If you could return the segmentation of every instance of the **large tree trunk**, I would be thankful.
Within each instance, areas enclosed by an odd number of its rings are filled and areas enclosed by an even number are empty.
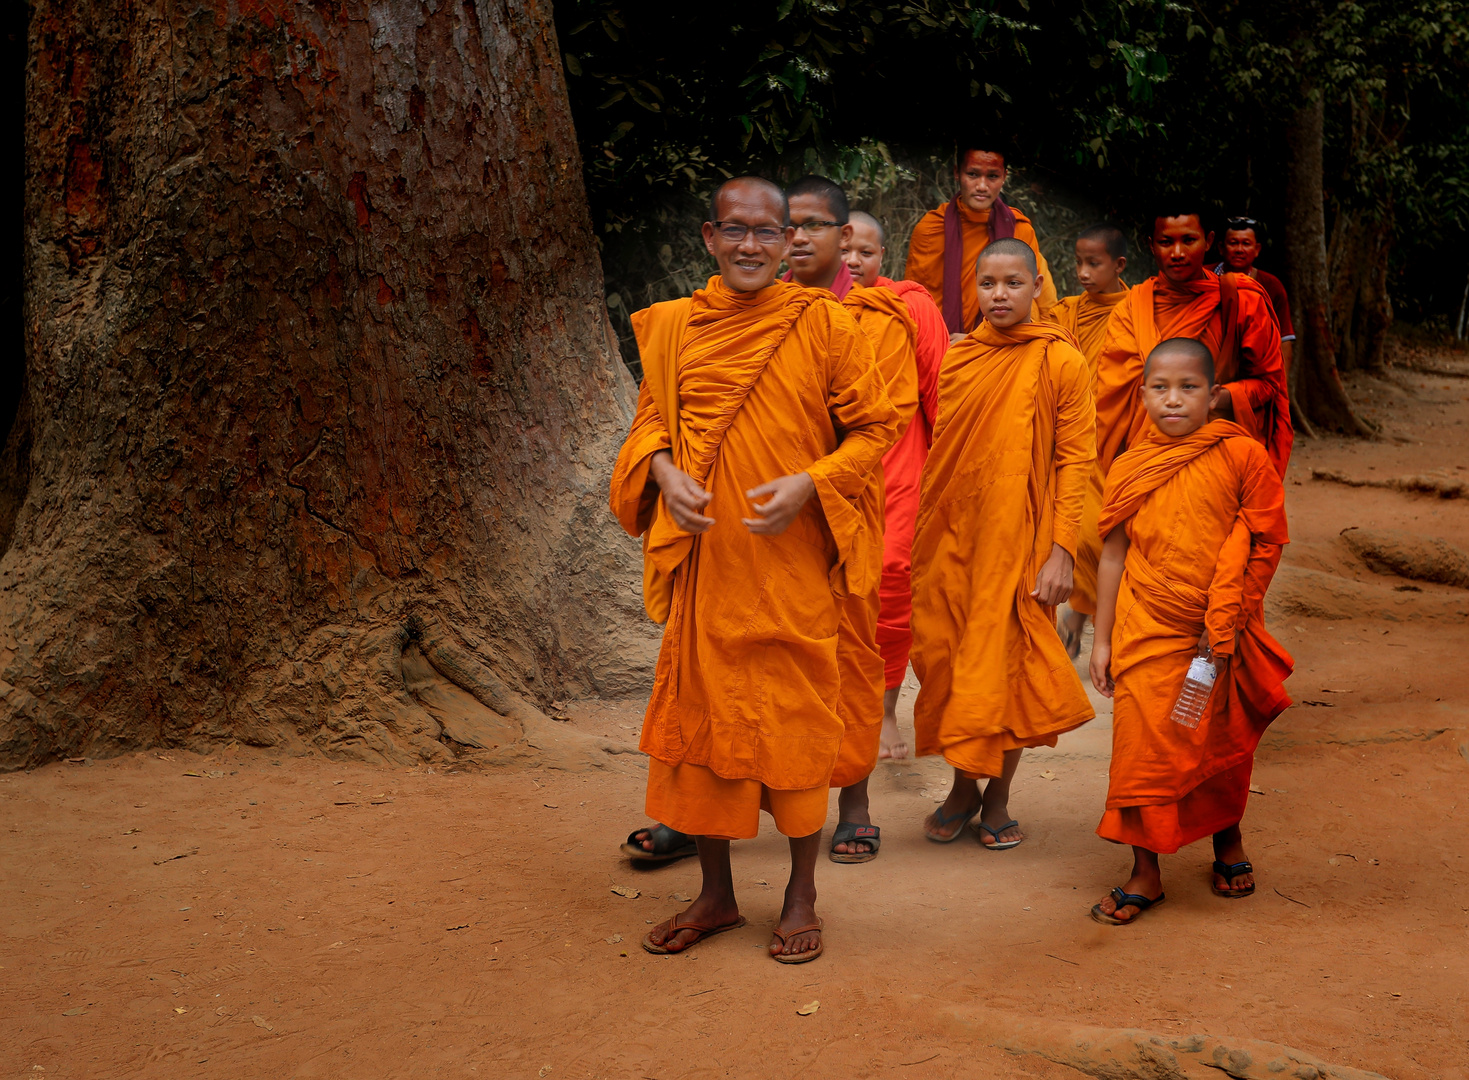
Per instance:
[[[477,746],[504,757],[561,734],[531,702],[560,694],[627,691],[648,676],[653,642],[638,607],[636,552],[605,512],[606,470],[628,416],[630,387],[610,334],[554,32],[545,2],[427,4],[401,0],[284,3],[40,0],[32,10],[27,98],[26,295],[30,482],[0,566],[0,766],[161,743],[232,739],[376,760],[447,759]]]
[[[1368,437],[1372,432],[1353,410],[1337,371],[1335,343],[1330,320],[1323,182],[1323,139],[1324,101],[1307,91],[1304,102],[1288,120],[1286,135],[1290,151],[1286,188],[1287,217],[1286,252],[1293,292],[1298,343],[1292,365],[1290,390],[1293,407],[1309,426]]]
[[[1391,208],[1389,204],[1371,216],[1345,209],[1336,217],[1328,250],[1331,286],[1330,299],[1330,318],[1338,348],[1338,365],[1343,370],[1377,369],[1384,366],[1386,338],[1394,316],[1387,286],[1388,259],[1392,243]]]

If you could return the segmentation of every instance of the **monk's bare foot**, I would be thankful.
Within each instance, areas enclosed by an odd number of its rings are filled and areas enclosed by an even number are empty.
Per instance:
[[[1243,844],[1240,829],[1237,825],[1213,835],[1213,844],[1216,860],[1227,865],[1232,865],[1248,861]],[[1234,893],[1245,894],[1252,892],[1256,883],[1252,873],[1238,874],[1228,879],[1217,873],[1213,873],[1213,887],[1216,892],[1226,894]]]
[[[869,810],[868,782],[865,777],[862,781],[841,790],[838,801],[838,822],[867,826],[873,825]],[[835,844],[831,849],[833,853],[854,855],[871,853],[874,849],[872,842],[864,838]]]
[[[677,922],[692,924],[712,929],[729,925],[739,920],[739,911],[733,897],[712,897],[706,893],[701,893],[688,908],[677,917]],[[674,933],[670,932],[668,920],[654,927],[648,934],[648,939],[652,944],[664,947],[670,952],[680,952],[699,939],[702,935],[693,929],[681,929]]]
[[[1160,874],[1136,871],[1122,887],[1124,893],[1140,895],[1150,900],[1155,900],[1164,893]],[[1110,891],[1099,903],[1099,909],[1104,914],[1112,916],[1124,922],[1130,921],[1139,914],[1138,906],[1130,904],[1124,905],[1119,909],[1113,895]]]
[[[931,839],[947,843],[955,838],[983,804],[976,780],[962,776],[956,772],[952,788],[947,798],[937,811],[927,816],[924,821],[925,834]]]
[[[896,717],[884,717],[880,738],[880,746],[879,759],[903,760],[909,757],[910,749],[908,744],[901,734]]]
[[[788,892],[778,925],[782,932],[818,924],[819,920],[814,909],[814,898],[808,899],[803,896],[793,896]],[[818,948],[821,943],[821,932],[817,929],[787,937],[783,944],[781,937],[773,935],[769,948],[770,956],[784,955],[789,956],[802,954]]]

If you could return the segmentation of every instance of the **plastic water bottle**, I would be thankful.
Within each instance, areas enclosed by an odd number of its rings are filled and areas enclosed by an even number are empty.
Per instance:
[[[1217,672],[1212,661],[1212,649],[1206,645],[1201,647],[1191,662],[1180,692],[1170,715],[1171,720],[1189,729],[1196,729],[1200,724],[1217,677]]]

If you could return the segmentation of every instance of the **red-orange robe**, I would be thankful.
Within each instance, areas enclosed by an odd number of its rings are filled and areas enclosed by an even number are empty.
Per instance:
[[[944,277],[944,224],[946,203],[922,216],[911,232],[904,277],[919,282],[927,288],[936,304],[942,309]],[[991,239],[989,224],[991,211],[975,211],[961,203],[958,207],[963,238],[963,257],[961,278],[964,330],[973,330],[981,320],[976,283],[976,264],[979,254]],[[1025,242],[1036,255],[1039,273],[1043,275],[1042,288],[1032,305],[1032,319],[1041,319],[1056,302],[1057,296],[1048,265],[1040,250],[1035,230],[1028,217],[1012,207],[1016,220],[1014,238]]]
[[[1086,362],[1069,333],[1051,323],[1026,323],[1001,331],[986,323],[948,351],[940,374],[939,415],[925,472],[913,552],[913,666],[922,686],[914,706],[918,755],[941,753],[951,765],[972,776],[1000,776],[1006,750],[1055,743],[1056,737],[1094,716],[1085,691],[1054,627],[1054,610],[1031,597],[1038,573],[1056,545],[1074,553],[1086,479],[1094,457],[1095,420]]]
[[[1107,839],[1165,854],[1238,823],[1245,809],[1255,748],[1268,724],[1291,703],[1282,685],[1292,669],[1292,657],[1264,630],[1263,599],[1288,538],[1281,481],[1262,446],[1240,425],[1216,419],[1190,435],[1173,440],[1153,427],[1113,465],[1100,522],[1102,535],[1125,527],[1130,543],[1118,596],[1110,672],[1115,683],[1112,757],[1106,811],[1096,832]],[[1215,686],[1202,723],[1190,730],[1169,717],[1205,628],[1215,655],[1231,659]]]
[[[788,836],[818,832],[826,817],[827,787],[841,741],[837,633],[844,598],[873,589],[873,550],[880,538],[870,533],[857,505],[881,456],[897,437],[898,414],[888,399],[868,341],[850,316],[826,292],[778,282],[755,293],[736,293],[716,276],[690,299],[657,305],[633,316],[645,373],[633,426],[616,462],[611,487],[611,508],[630,535],[644,537],[646,605],[652,617],[667,622],[640,744],[650,759],[647,812],[654,819],[685,833],[733,838],[754,836],[762,803]],[[753,535],[740,519],[755,516],[744,491],[776,478],[804,471],[815,481],[816,494],[780,536]],[[697,536],[678,529],[650,478],[651,457],[661,449],[713,496],[704,513],[717,523]]]
[[[1094,294],[1088,292],[1064,298],[1050,310],[1047,318],[1073,333],[1088,363],[1091,380],[1095,386],[1098,356],[1104,343],[1108,321],[1116,306],[1128,296],[1128,289],[1116,293]],[[1105,476],[1097,462],[1093,464],[1084,501],[1076,557],[1073,591],[1068,603],[1073,611],[1095,615],[1096,574],[1100,551],[1100,539],[1097,533],[1097,521],[1101,506]]]
[[[877,286],[895,291],[906,304],[918,330],[915,351],[919,391],[919,407],[905,433],[883,458],[885,483],[882,582],[876,641],[883,660],[886,691],[900,688],[907,671],[912,638],[911,623],[912,594],[911,555],[923,468],[932,440],[932,429],[938,413],[938,385],[940,369],[951,340],[942,315],[925,287],[917,282],[879,277]]]
[[[843,605],[837,652],[841,689],[836,709],[844,728],[840,751],[829,783],[834,787],[846,787],[865,779],[877,765],[883,714],[884,665],[877,641],[884,548],[874,544],[870,549],[870,590],[850,593]],[[892,290],[853,286],[841,301],[872,345],[877,366],[884,380],[888,397],[897,410],[901,443],[919,407],[918,377],[914,348],[918,329],[903,301]],[[884,536],[885,500],[885,467],[875,468],[857,504],[870,535]]]
[[[1280,350],[1280,333],[1267,292],[1249,277],[1232,273],[1219,276],[1206,272],[1200,277],[1180,286],[1159,275],[1132,289],[1107,322],[1106,338],[1097,364],[1098,461],[1105,474],[1122,451],[1137,442],[1150,424],[1138,393],[1145,359],[1157,343],[1177,336],[1203,342],[1215,357],[1217,381],[1230,392],[1236,422],[1263,443],[1278,473],[1283,477],[1293,442],[1289,405]]]

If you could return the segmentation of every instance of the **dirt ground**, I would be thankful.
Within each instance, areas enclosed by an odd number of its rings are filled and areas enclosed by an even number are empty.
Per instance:
[[[1372,573],[1340,541],[1342,528],[1396,529],[1469,548],[1469,501],[1313,481],[1312,467],[1367,477],[1469,473],[1469,380],[1401,372],[1352,386],[1387,434],[1383,441],[1299,440],[1287,487],[1294,540],[1270,624],[1297,659],[1290,708],[1262,744],[1244,833],[1260,886],[1253,899],[1226,902],[1209,894],[1207,842],[1164,860],[1168,902],[1131,928],[1103,927],[1086,918],[1090,904],[1127,877],[1128,853],[1097,838],[1111,734],[1104,700],[1093,723],[1023,762],[1012,805],[1030,839],[1010,853],[925,843],[919,825],[947,784],[941,760],[881,764],[873,780],[874,816],[885,832],[881,858],[865,866],[819,866],[827,955],[809,966],[778,966],[763,955],[787,868],[785,842],[768,824],[757,839],[734,845],[735,875],[748,925],[675,958],[645,955],[639,937],[699,888],[693,861],[642,872],[616,852],[642,815],[643,767],[629,754],[591,771],[378,769],[241,749],[155,752],[0,776],[0,1077],[523,1077],[527,1078],[886,1077],[1082,1077],[1025,1024],[1039,1018],[1055,1041],[1096,1044],[1085,1028],[1142,1029],[1179,1044],[1188,1035],[1282,1043],[1330,1063],[1408,1080],[1469,1078],[1469,843],[1469,591]],[[577,702],[568,728],[634,742],[641,702]],[[1258,1075],[1213,1064],[1147,1076]]]

